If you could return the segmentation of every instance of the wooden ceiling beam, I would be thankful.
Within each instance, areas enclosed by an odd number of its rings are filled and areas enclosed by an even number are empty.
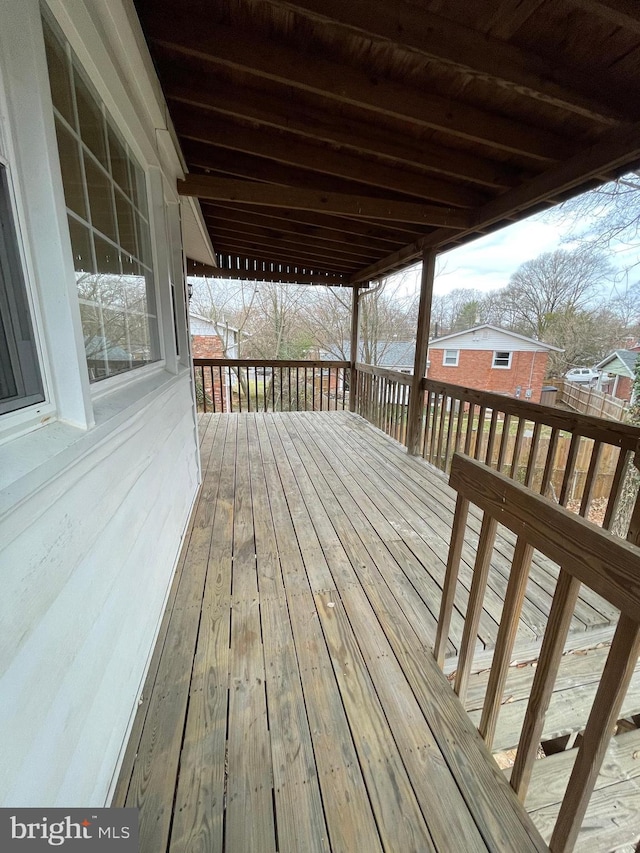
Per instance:
[[[147,26],[151,39],[159,46],[220,66],[233,68],[256,77],[275,81],[300,90],[312,92],[330,100],[354,106],[397,119],[404,120],[494,148],[545,162],[553,161],[572,153],[572,144],[569,140],[543,128],[536,128],[482,109],[388,80],[376,79],[344,62],[336,62],[318,53],[314,55],[274,42],[245,28],[233,27],[200,19],[196,27],[187,14],[177,12],[170,16],[155,14],[148,17]]]
[[[206,220],[215,224],[231,223],[258,227],[295,238],[299,236],[320,241],[329,246],[342,247],[347,245],[355,250],[371,251],[378,254],[388,250],[389,242],[376,239],[370,237],[366,238],[344,231],[316,226],[312,226],[290,220],[274,218],[267,216],[257,216],[253,213],[225,208],[216,208],[215,213],[205,214]]]
[[[250,127],[222,120],[209,114],[182,107],[172,110],[172,118],[181,137],[218,147],[255,156],[284,165],[306,170],[449,205],[469,208],[477,206],[488,199],[479,193],[423,174],[407,171],[346,152],[307,143],[300,136],[262,128]],[[212,165],[215,169],[215,150],[211,150]]]
[[[348,247],[344,248],[295,238],[295,235],[289,235],[294,239],[288,239],[286,235],[276,235],[268,229],[253,228],[245,225],[237,225],[231,222],[225,226],[206,218],[214,245],[219,240],[237,239],[246,242],[253,242],[257,245],[272,246],[276,252],[281,248],[293,251],[297,249],[315,252],[316,250],[324,256],[362,264],[373,262],[380,255],[376,253],[353,250]]]
[[[455,235],[455,240],[472,235],[514,215],[520,215],[546,199],[556,198],[588,184],[591,180],[618,173],[625,168],[640,161],[640,123],[611,131],[597,143],[525,184],[508,192],[484,206],[474,213],[472,223],[469,228]],[[444,229],[437,229],[430,234],[357,273],[353,278],[354,282],[372,280],[419,257],[424,248],[443,248],[449,245],[451,233]]]
[[[200,198],[308,210],[366,218],[371,218],[436,226],[460,230],[469,226],[469,213],[457,209],[382,199],[333,193],[325,193],[294,188],[281,187],[238,180],[191,174],[183,181],[177,181],[178,194],[182,196],[194,196]]]
[[[258,239],[269,242],[275,246],[304,247],[321,249],[327,253],[347,259],[351,258],[362,263],[370,262],[379,256],[380,252],[375,250],[358,247],[354,247],[349,244],[332,243],[314,238],[304,237],[295,234],[283,232],[275,229],[261,227],[254,224],[240,223],[229,220],[222,220],[206,217],[205,221],[213,237],[214,243],[216,235],[223,239],[227,236],[234,236],[252,239]]]
[[[234,280],[257,281],[266,281],[278,283],[305,284],[338,287],[353,287],[346,277],[317,273],[317,274],[270,271],[264,270],[250,270],[225,269],[218,267],[213,267],[187,260],[187,276],[220,278]],[[247,265],[251,265],[251,259],[246,258]]]
[[[284,164],[255,155],[251,155],[181,137],[181,146],[185,155],[189,169],[195,174],[202,174],[201,170],[223,177],[239,178],[284,187],[297,187],[312,190],[370,196],[374,198],[382,198],[411,200],[390,191],[327,175]]]
[[[573,4],[585,10],[601,17],[613,24],[627,30],[640,34],[640,10],[637,0],[572,0]]]
[[[292,210],[258,207],[254,205],[237,205],[233,203],[222,202],[214,203],[201,200],[203,212],[212,211],[214,215],[221,211],[232,211],[241,212],[261,220],[268,219],[328,230],[339,235],[346,234],[367,239],[372,238],[379,241],[396,245],[407,240],[406,234],[412,231],[418,237],[421,233],[421,229],[417,227],[413,229],[403,223],[400,229],[397,223],[387,223],[384,227],[367,220],[356,220],[346,217],[317,214],[307,211]]]
[[[371,154],[424,169],[430,172],[468,181],[481,186],[502,189],[517,185],[523,176],[510,167],[455,149],[409,138],[406,134],[394,133],[383,127],[341,115],[333,117],[315,106],[289,98],[285,99],[266,91],[258,93],[247,87],[237,90],[213,74],[195,73],[177,67],[173,62],[172,67],[166,69],[165,95],[171,101],[193,105],[216,113],[252,121],[264,126],[285,130],[303,137],[343,146],[358,153]]]
[[[318,20],[338,23],[366,37],[398,45],[431,60],[451,66],[477,78],[493,80],[505,88],[612,126],[625,118],[625,111],[611,107],[611,98],[617,99],[619,87],[614,85],[602,86],[603,80],[562,65],[558,60],[549,60],[430,12],[423,8],[396,0],[392,4],[385,0],[269,0],[276,5],[309,15]],[[620,103],[629,99],[619,98]],[[612,5],[621,5],[619,0]]]

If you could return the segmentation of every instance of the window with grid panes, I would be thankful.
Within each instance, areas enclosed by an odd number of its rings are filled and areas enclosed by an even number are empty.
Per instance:
[[[145,174],[115,126],[104,105],[84,74],[74,53],[55,25],[44,19],[43,26],[59,153],[81,314],[86,356],[90,380],[94,382],[146,365],[160,358],[160,351]]]

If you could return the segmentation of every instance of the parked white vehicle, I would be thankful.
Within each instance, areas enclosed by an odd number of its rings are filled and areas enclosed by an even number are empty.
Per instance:
[[[600,372],[592,368],[580,367],[571,369],[565,374],[565,378],[569,381],[584,384],[595,384],[600,376]]]

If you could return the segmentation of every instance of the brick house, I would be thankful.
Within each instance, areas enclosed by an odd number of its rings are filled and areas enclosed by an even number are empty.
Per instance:
[[[562,351],[558,347],[488,324],[484,324],[473,328],[434,339],[430,342],[427,374],[430,379],[521,398],[539,403],[546,373],[550,351]]]
[[[225,322],[215,322],[203,316],[189,311],[189,323],[192,353],[193,358],[238,358],[238,344],[239,330]],[[226,411],[229,407],[229,398],[236,384],[234,374],[223,373],[215,370],[210,371],[204,370],[204,392],[208,398],[215,401],[215,411]]]

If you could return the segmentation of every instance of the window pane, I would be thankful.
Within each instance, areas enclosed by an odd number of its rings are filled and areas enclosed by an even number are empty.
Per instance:
[[[69,215],[68,220],[73,253],[75,270],[81,272],[95,272],[91,249],[91,233],[88,227],[79,222],[74,218]]]
[[[146,195],[146,176],[106,113],[98,95],[83,76],[76,56],[69,50],[77,103],[77,118],[69,122],[74,125],[71,132],[58,118],[62,172],[68,209],[77,215],[68,216],[89,374],[92,382],[160,359],[160,345],[156,311],[155,287]],[[49,67],[53,78],[58,72],[55,64],[58,53],[64,55],[68,46],[56,28],[45,19],[43,23],[47,39],[51,44]],[[53,106],[59,110],[56,98]]]
[[[134,256],[138,256],[134,215],[134,209],[124,196],[116,189],[115,197],[118,225],[119,241],[122,248]]]
[[[44,27],[45,44],[53,105],[73,128],[75,124],[69,61],[64,49],[54,37],[49,29]]]
[[[110,155],[111,169],[111,174],[118,185],[130,199],[132,196],[132,189],[130,180],[128,159],[126,151],[113,129],[108,124],[107,129]]]
[[[85,154],[84,161],[92,225],[98,230],[114,241],[117,239],[112,193],[112,185],[105,173],[96,165],[90,157]]]
[[[86,85],[76,71],[74,75],[80,135],[83,141],[102,164],[108,169],[105,135],[106,128],[103,114],[101,109]]]
[[[16,410],[44,400],[43,391],[28,303],[10,202],[6,169],[0,165],[0,414]]]
[[[56,119],[56,131],[66,206],[83,218],[87,219],[87,214],[80,157],[80,148],[77,139]]]

